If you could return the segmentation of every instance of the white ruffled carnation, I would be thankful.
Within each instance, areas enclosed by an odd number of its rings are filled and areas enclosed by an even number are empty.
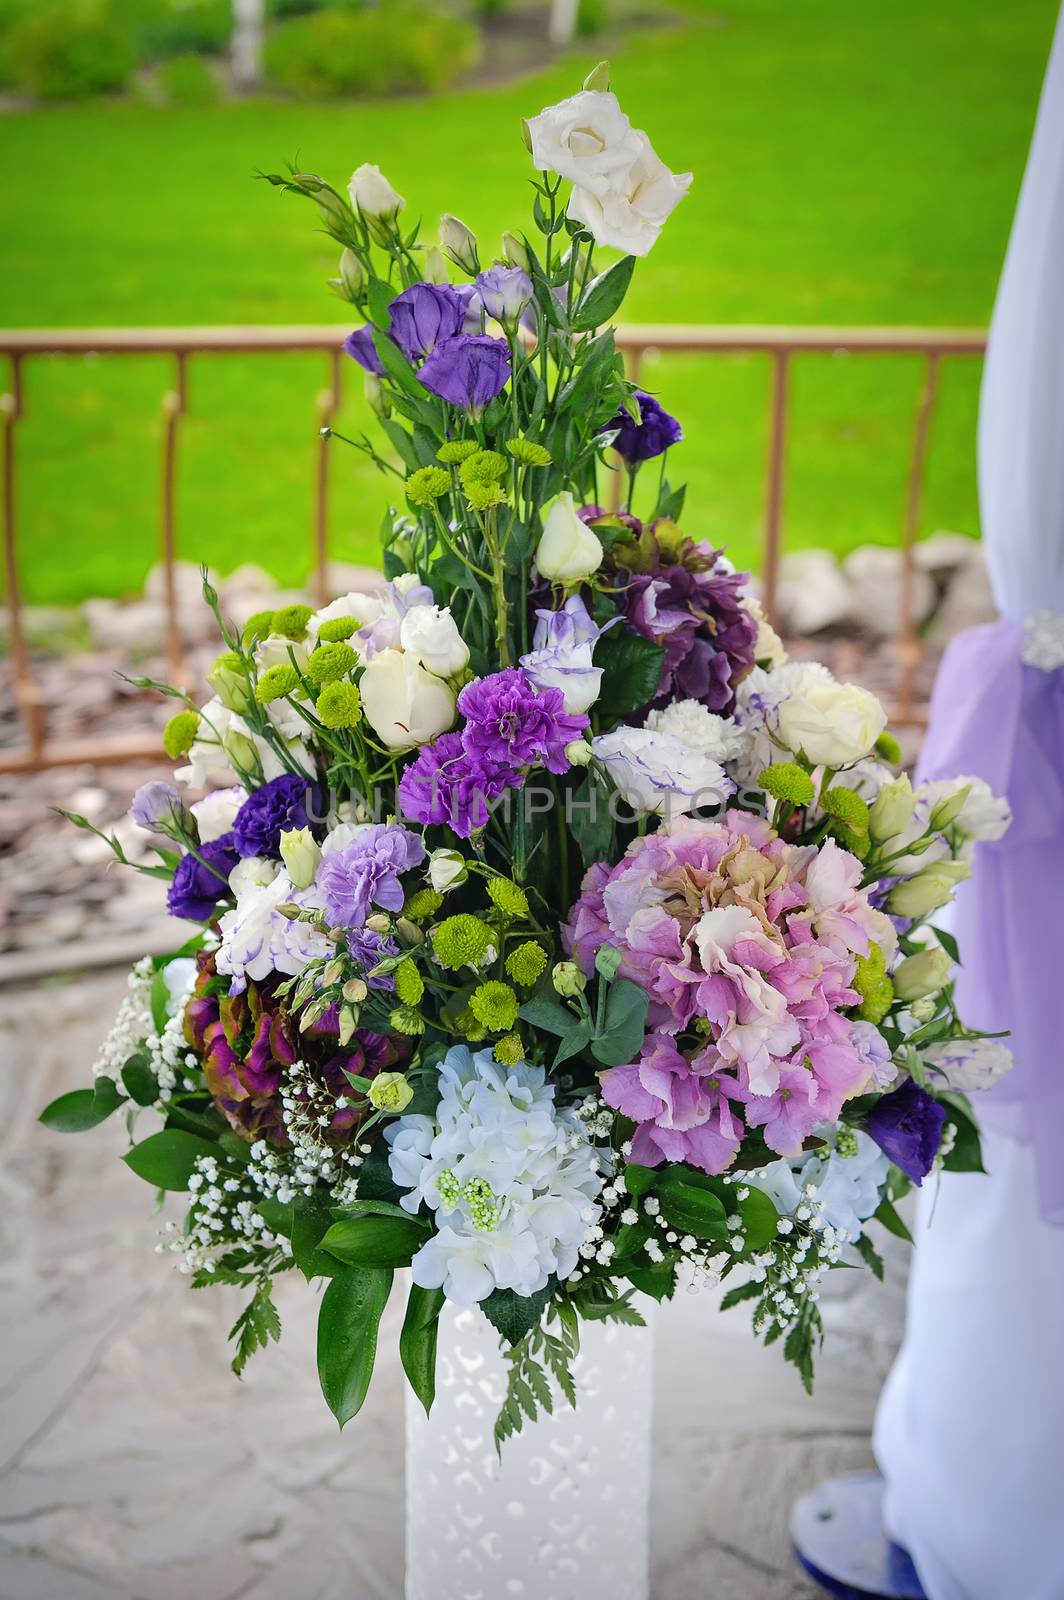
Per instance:
[[[593,755],[606,771],[623,799],[637,812],[672,817],[720,804],[735,788],[719,761],[672,730],[650,727],[636,728],[622,725],[591,740]]]
[[[501,1287],[527,1297],[543,1288],[551,1276],[569,1277],[601,1209],[594,1203],[604,1182],[600,1154],[589,1142],[583,1125],[572,1109],[558,1107],[543,1068],[522,1063],[506,1069],[495,1063],[489,1050],[474,1054],[464,1045],[452,1047],[439,1068],[441,1095],[435,1116],[401,1116],[386,1129],[391,1176],[407,1192],[399,1203],[413,1214],[424,1204],[435,1214],[437,1231],[412,1259],[412,1279],[423,1288],[442,1288],[447,1298],[462,1306],[481,1301]]]
[[[217,971],[232,978],[231,993],[243,992],[249,979],[259,982],[275,972],[295,977],[311,962],[332,955],[335,946],[309,923],[289,920],[277,909],[283,904],[294,904],[304,909],[322,909],[322,903],[313,890],[297,890],[276,863],[253,857],[241,861],[230,876],[230,885],[237,898],[235,907],[223,913],[219,923],[221,941],[216,956]]]
[[[189,809],[197,821],[200,842],[205,844],[214,841],[231,830],[237,814],[247,798],[247,793],[241,785],[212,790],[202,799],[192,804]]]

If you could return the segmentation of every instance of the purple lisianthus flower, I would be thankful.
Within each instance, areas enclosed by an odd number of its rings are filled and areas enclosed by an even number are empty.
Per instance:
[[[388,332],[410,362],[416,366],[441,343],[461,332],[466,310],[463,300],[450,285],[420,282],[405,290],[391,302]]]
[[[397,823],[366,824],[350,842],[324,855],[316,876],[316,887],[324,899],[326,912],[333,924],[349,928],[362,929],[372,906],[395,912],[402,910],[405,894],[399,875],[419,865],[426,855],[419,837]]]
[[[920,1185],[929,1172],[939,1149],[946,1117],[945,1108],[912,1079],[907,1079],[900,1087],[882,1098],[869,1113],[866,1122],[866,1131],[892,1162],[916,1184]]]
[[[659,456],[671,446],[682,441],[684,436],[680,423],[666,411],[654,397],[638,389],[634,394],[641,414],[641,420],[638,424],[623,406],[602,431],[617,431],[611,447],[631,466]]]
[[[175,787],[167,783],[156,781],[141,786],[135,793],[128,812],[130,820],[138,827],[149,832],[176,829],[191,831],[190,825],[193,820]]]
[[[507,762],[494,762],[465,752],[459,732],[440,735],[433,743],[422,748],[414,762],[407,766],[399,785],[399,798],[402,814],[411,820],[424,824],[448,825],[459,837],[468,838],[473,831],[486,825],[490,814],[490,804],[507,789],[521,787],[524,776]]]
[[[167,905],[171,915],[193,921],[206,922],[213,917],[219,900],[229,895],[228,877],[240,859],[234,834],[230,832],[208,843],[199,845],[196,853],[186,853],[176,868],[168,893]]]
[[[506,341],[483,335],[458,334],[436,345],[417,375],[426,388],[446,401],[469,412],[479,413],[503,390],[511,375],[509,351]]]
[[[280,852],[280,836],[283,831],[308,827],[307,801],[309,785],[305,777],[294,774],[286,774],[272,780],[250,794],[236,815],[232,830],[237,849],[242,857],[257,856],[278,858]]]
[[[383,374],[384,367],[374,343],[372,329],[368,324],[355,330],[343,341],[342,349],[368,372],[377,375]]]
[[[589,726],[588,715],[566,713],[563,693],[557,688],[537,689],[520,669],[509,668],[468,683],[459,695],[457,705],[467,722],[461,736],[464,751],[481,761],[518,769],[539,765],[554,773],[562,774],[571,767],[564,748],[582,736]]]
[[[476,281],[476,287],[487,315],[506,326],[512,326],[519,322],[522,314],[532,297],[533,289],[531,277],[520,267],[508,267],[499,265],[480,273]]]
[[[733,707],[736,685],[754,665],[758,623],[741,602],[746,577],[714,563],[705,571],[678,564],[633,574],[624,588],[623,604],[629,626],[645,637],[664,646],[665,652],[658,692],[651,704],[658,707],[676,699],[696,699],[712,711],[727,715]]]

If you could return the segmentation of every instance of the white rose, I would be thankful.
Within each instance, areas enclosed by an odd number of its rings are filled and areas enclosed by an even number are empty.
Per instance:
[[[697,700],[688,699],[674,702],[663,709],[651,711],[647,716],[645,725],[650,729],[673,735],[686,745],[722,764],[732,760],[740,753],[743,743],[743,732],[733,720],[724,718],[710,711]]]
[[[638,159],[641,151],[640,137],[632,128],[615,95],[609,92],[584,90],[529,119],[527,127],[533,160],[539,169],[556,173],[594,194],[606,194]]]
[[[400,643],[403,650],[417,658],[425,668],[442,678],[450,678],[464,670],[470,659],[469,649],[459,632],[450,609],[426,604],[413,606],[402,619],[400,630]]]
[[[540,575],[551,582],[570,584],[582,581],[600,568],[604,553],[601,542],[577,514],[572,493],[564,490],[555,497],[545,515],[543,529],[536,551],[535,562]]]
[[[886,724],[886,715],[876,696],[856,685],[837,683],[823,667],[813,671],[804,665],[793,678],[788,696],[780,705],[777,714],[777,732],[784,745],[795,754],[802,752],[812,764],[835,768],[868,755]]]
[[[442,894],[466,881],[468,877],[468,864],[459,851],[445,848],[440,848],[431,853],[428,864],[428,873],[431,886],[437,893]]]
[[[192,804],[190,809],[197,822],[200,841],[205,844],[215,840],[231,830],[235,817],[247,798],[247,794],[242,785],[214,790],[199,801]]]
[[[392,220],[406,203],[384,176],[377,165],[365,163],[359,166],[352,175],[348,188],[351,203],[365,218]]]
[[[452,726],[455,715],[455,693],[445,682],[425,669],[415,657],[395,649],[384,649],[372,657],[363,674],[359,686],[365,718],[389,749],[403,749],[426,743]]]
[[[625,801],[636,811],[670,817],[721,803],[734,787],[719,763],[668,732],[621,726],[592,740],[592,751]]]
[[[568,209],[568,216],[586,227],[600,246],[611,247],[636,256],[645,256],[656,242],[668,217],[686,194],[692,181],[692,174],[675,175],[658,157],[645,134],[638,131],[635,136],[640,143],[639,153],[631,168],[616,174],[606,190],[593,190],[581,184],[573,190]]]
[[[755,660],[759,663],[767,663],[769,668],[777,668],[784,665],[788,659],[787,652],[779,635],[768,619],[759,600],[755,596],[747,594],[742,599],[742,605],[755,618],[758,628],[755,650]]]

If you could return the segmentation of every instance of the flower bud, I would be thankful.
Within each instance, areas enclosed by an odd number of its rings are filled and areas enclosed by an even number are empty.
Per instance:
[[[405,201],[394,189],[376,165],[366,163],[359,166],[352,175],[349,185],[349,194],[352,206],[367,220],[393,221],[405,205]]]
[[[555,964],[552,970],[552,984],[558,994],[567,997],[574,997],[586,988],[587,980],[580,968],[573,961],[564,961]]]
[[[919,918],[945,905],[952,897],[957,884],[970,875],[970,868],[962,862],[946,861],[924,868],[911,879],[898,883],[887,897],[886,907],[890,913],[909,918]]]
[[[587,767],[593,758],[593,751],[591,746],[586,740],[577,739],[565,746],[564,755],[571,765],[577,767]]]
[[[390,932],[392,924],[390,916],[382,912],[372,914],[367,918],[364,925],[370,931],[382,934]]]
[[[868,823],[870,838],[880,842],[896,837],[911,819],[915,801],[911,783],[908,775],[903,775],[882,788],[870,808]]]
[[[372,1079],[368,1093],[368,1100],[375,1110],[391,1114],[401,1113],[413,1098],[413,1088],[403,1074],[398,1072],[381,1072]]]
[[[610,945],[601,945],[596,953],[595,960],[596,971],[610,983],[614,979],[621,964],[622,958],[621,951]]]
[[[366,275],[362,264],[356,253],[348,247],[342,251],[339,268],[340,280],[348,299],[357,303],[361,298],[366,284]]]
[[[479,270],[476,235],[465,224],[451,214],[445,214],[440,218],[439,231],[439,245],[444,255],[462,270],[471,276],[475,276]]]
[[[598,538],[577,514],[572,493],[564,490],[555,497],[544,517],[543,530],[536,551],[535,562],[540,575],[549,581],[575,586],[596,571],[603,561],[603,548]]]
[[[972,786],[969,782],[957,788],[956,792],[939,801],[932,811],[929,821],[930,828],[939,832],[943,831],[960,816],[971,792]]]
[[[446,284],[450,281],[446,263],[441,250],[437,245],[431,245],[426,249],[423,271],[423,281],[435,284]]]
[[[238,771],[254,772],[258,758],[256,748],[251,738],[238,730],[229,729],[222,734],[221,744],[227,758]]]
[[[438,893],[442,894],[466,881],[468,877],[468,868],[466,860],[458,850],[441,848],[432,852],[428,864],[428,874],[432,888]]]
[[[953,964],[951,959],[942,948],[935,946],[905,958],[894,971],[892,975],[896,997],[904,1001],[918,1001],[926,996],[939,991],[948,980]]]
[[[294,886],[301,889],[308,888],[313,882],[322,854],[308,827],[281,831],[279,846],[281,855],[288,877]]]
[[[387,419],[391,412],[391,404],[378,376],[367,372],[364,377],[364,396],[371,410],[381,419]]]
[[[530,259],[528,250],[523,241],[507,229],[501,236],[501,251],[502,257],[507,266],[519,268],[526,273],[530,272]]]
[[[217,697],[228,710],[242,714],[250,709],[253,699],[247,676],[240,658],[234,650],[219,655],[207,675],[208,681]]]
[[[921,1025],[931,1021],[937,1010],[937,1004],[933,998],[926,997],[912,1002],[909,1008],[910,1014],[914,1022]]]

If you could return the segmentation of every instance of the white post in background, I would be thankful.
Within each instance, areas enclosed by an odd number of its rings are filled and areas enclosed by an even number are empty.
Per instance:
[[[264,0],[233,0],[233,16],[234,24],[231,42],[231,68],[234,87],[241,92],[252,92],[260,87],[262,45],[264,22]]]
[[[640,1300],[647,1328],[581,1322],[581,1353],[575,1368],[579,1404],[574,1411],[559,1397],[553,1416],[544,1416],[504,1444],[500,1463],[493,1441],[493,1427],[505,1390],[505,1369],[496,1332],[477,1310],[458,1312],[446,1305],[440,1320],[436,1399],[429,1419],[412,1393],[407,1393],[406,1470],[406,1600],[648,1600],[648,1537],[654,1305]]]
[[[567,46],[572,42],[576,29],[579,7],[579,0],[552,0],[548,26],[548,37],[554,45]]]

